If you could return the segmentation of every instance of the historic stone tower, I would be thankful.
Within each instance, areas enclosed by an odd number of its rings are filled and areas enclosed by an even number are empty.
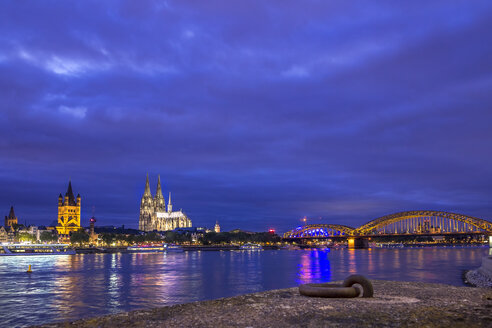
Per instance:
[[[81,205],[81,198],[78,194],[76,200],[72,190],[71,181],[69,181],[68,188],[64,198],[63,198],[61,193],[58,199],[58,224],[56,227],[58,234],[63,235],[68,235],[70,232],[79,230],[81,227],[80,223]]]
[[[145,190],[143,196],[141,200],[140,210],[139,229],[143,231],[148,231],[153,230],[152,221],[152,216],[154,212],[154,200],[151,193],[150,188],[148,174],[147,176]],[[159,191],[159,186],[158,189]]]
[[[18,220],[14,212],[13,206],[12,205],[8,216],[5,216],[5,228],[10,227],[11,231],[13,229],[13,225],[14,225],[18,224]]]
[[[166,206],[164,197],[163,197],[161,185],[160,175],[158,175],[158,182],[157,187],[156,194],[154,198],[154,212],[165,212],[166,210]]]

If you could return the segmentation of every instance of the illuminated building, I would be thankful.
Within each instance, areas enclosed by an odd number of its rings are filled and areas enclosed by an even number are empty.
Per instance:
[[[8,233],[3,226],[0,226],[0,243],[5,243],[9,242],[9,237]]]
[[[91,244],[97,244],[98,236],[99,235],[95,233],[94,227],[96,220],[96,219],[93,215],[89,221],[90,221],[89,236],[89,240]]]
[[[216,223],[214,227],[214,230],[216,233],[220,233],[220,226],[217,220]]]
[[[76,200],[72,190],[71,181],[69,181],[68,188],[66,193],[64,199],[60,193],[58,200],[58,224],[56,227],[58,234],[63,235],[68,235],[70,232],[77,231],[81,228],[80,222],[81,206],[81,198],[78,194]]]
[[[172,230],[176,228],[184,228],[191,227],[192,223],[191,221],[182,210],[176,211],[172,211],[171,194],[169,192],[169,199],[167,207],[167,210],[161,187],[160,176],[158,178],[157,188],[155,197],[152,196],[150,189],[149,180],[147,175],[145,190],[140,205],[139,230],[146,231],[163,231]]]
[[[9,227],[12,231],[13,229],[13,225],[17,225],[18,224],[18,220],[14,212],[13,206],[12,205],[8,216],[5,216],[5,228]]]

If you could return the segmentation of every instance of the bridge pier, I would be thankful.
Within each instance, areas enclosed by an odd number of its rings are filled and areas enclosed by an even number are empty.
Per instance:
[[[369,248],[369,244],[368,239],[364,238],[356,237],[352,237],[348,238],[348,248],[351,249],[365,249]]]

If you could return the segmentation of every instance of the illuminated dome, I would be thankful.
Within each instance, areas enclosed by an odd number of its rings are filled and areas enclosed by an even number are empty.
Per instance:
[[[90,220],[91,223],[95,223],[96,222],[96,218],[95,217],[91,217]]]

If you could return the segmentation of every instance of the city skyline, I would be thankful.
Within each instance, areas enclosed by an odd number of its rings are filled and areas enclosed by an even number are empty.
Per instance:
[[[148,172],[153,192],[160,173],[164,191],[172,191],[175,209],[183,208],[195,226],[213,227],[218,220],[223,231],[239,228],[256,231],[287,231],[301,223],[300,218],[309,217],[312,223],[330,223],[357,226],[381,216],[409,210],[439,210],[492,219],[492,174],[490,146],[492,135],[488,122],[492,119],[491,103],[492,45],[485,37],[492,26],[492,5],[486,1],[468,1],[398,4],[387,2],[376,4],[285,2],[277,6],[258,1],[239,3],[213,1],[206,4],[170,1],[165,3],[146,1],[131,3],[86,1],[75,6],[69,3],[0,3],[1,38],[0,53],[0,214],[6,216],[12,204],[21,224],[50,225],[57,217],[57,197],[71,179],[74,190],[82,196],[81,224],[87,226],[94,206],[98,224],[137,228],[145,177]]]

